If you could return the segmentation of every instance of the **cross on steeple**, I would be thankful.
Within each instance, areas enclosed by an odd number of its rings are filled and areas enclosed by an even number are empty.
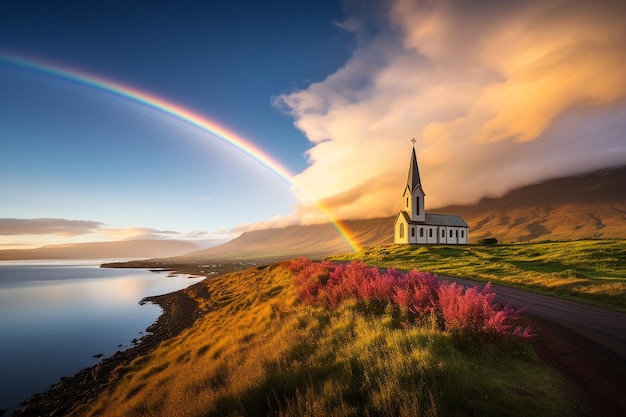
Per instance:
[[[413,147],[414,147],[416,142],[417,142],[415,138],[413,137],[411,141],[413,143]]]

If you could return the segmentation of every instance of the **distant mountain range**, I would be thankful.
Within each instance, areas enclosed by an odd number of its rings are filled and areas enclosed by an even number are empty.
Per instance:
[[[249,259],[268,258],[283,259],[304,256],[312,258],[318,258],[333,254],[351,252],[351,247],[331,223],[317,225],[297,226],[290,226],[285,228],[260,230],[247,232],[225,244],[185,255],[185,258],[204,259]],[[350,230],[356,241],[363,246],[373,246],[392,242],[393,224],[394,218],[380,218],[365,220],[353,220],[342,222],[345,227]]]
[[[505,243],[545,240],[559,240],[593,238],[626,238],[626,165],[624,167],[605,169],[585,174],[549,180],[513,190],[500,197],[483,198],[475,204],[446,206],[429,212],[461,215],[470,226],[470,244],[486,237],[493,237]],[[297,226],[248,232],[225,244],[185,255],[185,259],[224,259],[287,258],[302,256],[317,258],[333,254],[350,252],[351,248],[330,223],[321,225]],[[365,247],[393,243],[393,217],[341,222],[351,232],[354,239],[359,245]]]
[[[470,224],[470,244],[486,237],[493,237],[504,243],[592,238],[626,238],[626,166],[601,170],[581,175],[553,179],[513,190],[500,197],[487,197],[472,205],[453,205],[427,211],[435,213],[459,214]],[[332,254],[352,252],[351,247],[331,223],[316,225],[296,226],[247,232],[222,245],[202,250],[192,243],[172,240],[139,240],[47,246],[29,250],[0,250],[0,260],[17,259],[101,258],[162,258],[173,257],[180,262],[208,259],[283,259],[303,256],[313,258],[320,258]],[[394,217],[345,221],[341,224],[349,230],[355,242],[364,247],[393,243]]]
[[[197,245],[187,242],[171,240],[134,240],[111,242],[101,242],[57,245],[52,245],[31,249],[20,249],[0,250],[0,260],[48,259],[111,258],[144,258],[167,257],[182,255],[200,249]]]

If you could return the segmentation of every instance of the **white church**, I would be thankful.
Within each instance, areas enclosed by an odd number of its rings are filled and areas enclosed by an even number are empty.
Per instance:
[[[425,213],[425,194],[422,188],[414,145],[416,140],[412,139],[413,147],[406,186],[404,191],[402,204],[404,208],[399,213],[394,224],[394,243],[399,244],[467,244],[469,240],[469,226],[459,215]]]

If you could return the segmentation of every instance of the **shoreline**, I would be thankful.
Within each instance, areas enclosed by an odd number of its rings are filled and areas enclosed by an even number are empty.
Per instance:
[[[139,344],[105,359],[93,366],[82,370],[72,377],[65,377],[44,392],[33,396],[23,402],[21,407],[13,416],[52,416],[65,415],[78,406],[95,398],[119,381],[110,379],[117,366],[128,364],[137,358],[149,354],[161,343],[178,335],[192,326],[206,310],[198,303],[211,298],[204,280],[182,289],[168,294],[145,297],[141,302],[151,302],[160,306],[163,312],[153,324],[148,327]],[[526,317],[537,336],[531,343],[535,352],[543,364],[552,368],[566,380],[577,400],[577,408],[582,416],[608,417],[626,415],[626,401],[620,389],[626,380],[626,365],[625,358],[613,356],[593,342],[546,319],[531,314]],[[195,276],[207,276],[205,271],[196,271]],[[176,270],[176,273],[190,273]]]
[[[119,351],[95,365],[81,370],[71,377],[61,377],[59,381],[49,387],[47,391],[36,394],[22,402],[20,408],[14,412],[13,416],[39,417],[65,415],[78,405],[94,398],[109,387],[110,378],[114,369],[123,364],[128,364],[138,357],[148,354],[162,342],[176,336],[191,326],[202,313],[198,303],[187,293],[195,287],[201,291],[201,281],[184,289],[165,294],[143,298],[140,303],[150,302],[159,306],[163,311],[155,322],[146,329],[146,334],[140,339],[140,343],[123,351]]]

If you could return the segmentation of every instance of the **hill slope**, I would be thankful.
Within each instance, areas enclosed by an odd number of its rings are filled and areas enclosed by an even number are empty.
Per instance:
[[[105,258],[144,258],[178,256],[198,249],[197,245],[187,242],[171,240],[145,240],[135,240],[112,242],[100,242],[58,245],[51,245],[33,249],[12,250],[0,250],[0,260],[47,259]]]
[[[346,241],[331,223],[326,224],[302,226],[293,226],[277,229],[271,229],[247,232],[236,238],[222,245],[189,254],[184,257],[193,258],[220,258],[224,259],[249,258],[266,258],[283,259],[301,256],[314,257],[322,257],[335,253],[342,253],[353,252]],[[378,219],[343,221],[344,226],[351,231],[356,240],[362,245],[373,246],[388,243],[389,239],[388,235],[394,219],[384,218]]]
[[[535,240],[560,240],[590,238],[626,238],[626,167],[607,169],[586,174],[550,180],[512,190],[503,196],[484,198],[474,205],[455,205],[427,211],[461,215],[470,226],[470,243],[484,237],[495,237],[501,242],[515,242]],[[304,226],[293,226],[281,229],[271,229],[249,232],[223,245],[189,254],[188,258],[286,258],[299,256],[322,257],[333,254],[352,252],[351,248],[331,224]],[[393,217],[342,222],[359,244],[366,247],[393,243]]]
[[[471,239],[475,241],[483,237],[495,237],[502,242],[517,242],[535,240],[560,240],[590,238],[626,238],[626,167],[606,169],[586,174],[549,180],[538,184],[530,185],[513,190],[499,198],[483,198],[477,204],[470,206],[451,206],[441,209],[442,212],[457,213],[463,216],[470,226]]]
[[[341,308],[310,308],[297,297],[297,261],[293,268],[287,264],[256,268],[211,278],[172,294],[151,298],[164,307],[166,320],[156,331],[171,334],[152,350],[139,356],[133,354],[84,371],[76,380],[79,385],[64,392],[65,379],[48,392],[49,400],[41,403],[42,396],[36,396],[18,416],[60,415],[116,417],[127,416],[379,416],[528,416],[574,416],[575,406],[560,378],[530,355],[530,345],[518,339],[508,348],[496,343],[490,344],[480,355],[455,347],[451,333],[428,324],[422,326],[406,324],[399,307],[369,308],[363,303],[344,303]],[[101,385],[92,387],[94,376],[101,378]]]

